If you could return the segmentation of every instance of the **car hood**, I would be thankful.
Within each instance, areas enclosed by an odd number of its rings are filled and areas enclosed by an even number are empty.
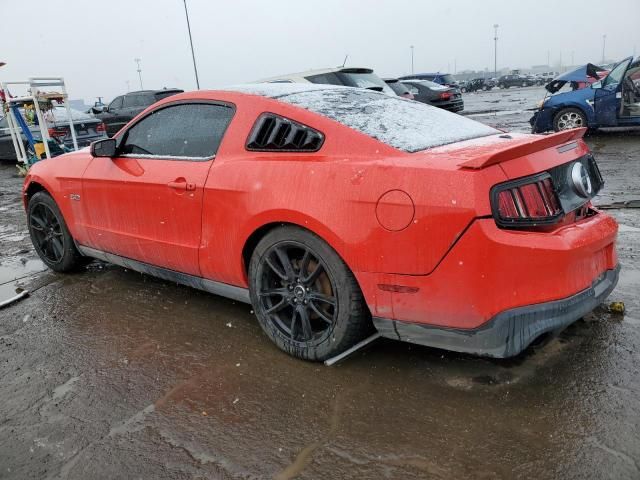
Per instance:
[[[588,82],[589,77],[599,81],[600,77],[597,72],[605,71],[606,69],[588,62],[587,64],[576,69],[562,74],[556,77],[548,84],[544,87],[551,93],[555,93],[564,85],[568,82]]]
[[[595,96],[595,90],[589,87],[561,93],[550,96],[546,99],[543,105],[543,108],[552,107],[569,103],[587,104],[593,106],[592,102]]]

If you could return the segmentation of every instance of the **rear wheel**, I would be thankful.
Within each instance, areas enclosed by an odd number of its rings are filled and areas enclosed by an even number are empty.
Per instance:
[[[372,328],[368,311],[359,287],[353,275],[339,256],[327,244],[314,234],[294,226],[285,226],[269,232],[256,246],[249,265],[249,279],[251,300],[260,325],[269,338],[281,349],[293,356],[307,360],[321,361],[341,353],[362,339]]]
[[[62,215],[57,205],[51,196],[45,192],[38,192],[29,200],[27,212],[29,233],[36,251],[43,262],[50,268],[59,272],[65,272],[74,270],[85,264],[87,259],[79,253]]]
[[[567,108],[561,110],[555,115],[553,125],[555,131],[558,131],[571,129],[585,127],[587,126],[587,120],[585,114],[580,110],[576,108]]]

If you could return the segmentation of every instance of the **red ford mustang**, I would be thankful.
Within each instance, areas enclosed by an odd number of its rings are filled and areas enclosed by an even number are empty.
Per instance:
[[[88,258],[97,258],[251,304],[263,330],[283,350],[302,359],[322,360],[340,353],[377,329],[383,336],[425,345],[495,357],[515,356],[541,335],[560,331],[602,302],[615,287],[619,270],[615,247],[617,224],[611,217],[593,208],[590,201],[604,183],[597,166],[582,138],[584,128],[545,136],[508,134],[433,107],[367,90],[313,85],[262,84],[221,91],[203,91],[174,95],[146,109],[111,139],[95,142],[91,148],[34,164],[23,186],[31,238],[44,263],[58,272],[80,267]]]

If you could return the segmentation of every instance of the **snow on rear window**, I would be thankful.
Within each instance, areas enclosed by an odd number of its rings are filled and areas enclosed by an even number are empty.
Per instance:
[[[481,137],[499,134],[498,130],[461,116],[438,108],[398,97],[393,97],[377,92],[353,88],[311,90],[285,94],[275,97],[280,101],[288,103],[327,117],[398,149],[408,152],[415,152],[438,146]]]

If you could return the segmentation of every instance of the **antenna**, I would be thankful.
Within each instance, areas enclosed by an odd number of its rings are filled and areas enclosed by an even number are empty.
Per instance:
[[[346,54],[343,62],[342,67],[345,67],[347,60],[349,55],[347,54]]]

